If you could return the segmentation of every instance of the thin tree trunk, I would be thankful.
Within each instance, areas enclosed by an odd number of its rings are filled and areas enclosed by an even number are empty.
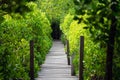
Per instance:
[[[107,51],[106,64],[106,75],[105,80],[112,80],[113,75],[112,74],[113,61],[114,49],[115,38],[116,32],[117,20],[113,14],[112,12],[111,22],[112,21],[111,23],[109,35],[109,38],[107,46]],[[115,8],[116,4],[113,4],[111,7],[111,8],[114,13],[114,10],[117,10]],[[115,1],[116,0],[114,0],[114,1]]]

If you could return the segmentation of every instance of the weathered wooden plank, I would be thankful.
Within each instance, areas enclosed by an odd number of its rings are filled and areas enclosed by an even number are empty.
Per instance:
[[[69,65],[67,65],[67,55],[65,53],[63,44],[59,41],[57,41],[53,43],[53,46],[48,54],[47,53],[46,59],[43,65],[41,65],[41,70],[42,71],[38,72],[38,78],[35,79],[37,80],[77,80],[79,79],[75,76],[71,76],[71,66]]]
[[[71,68],[71,66],[58,64],[50,64],[52,65],[48,64],[44,64],[40,67],[43,68],[47,68],[51,69],[51,68],[55,69],[64,68],[62,69],[67,68]]]
[[[76,78],[37,78],[34,80],[79,80]]]
[[[69,69],[49,69],[43,68],[40,73],[44,74],[42,73],[47,74],[47,73],[54,74],[60,74],[58,73],[63,74],[67,74],[71,73],[71,70]]]
[[[60,74],[50,75],[49,73],[48,75],[43,75],[37,78],[55,78],[58,79],[58,78],[77,78],[75,76],[69,76],[70,74],[69,75],[60,75]],[[48,75],[49,75],[49,76]]]

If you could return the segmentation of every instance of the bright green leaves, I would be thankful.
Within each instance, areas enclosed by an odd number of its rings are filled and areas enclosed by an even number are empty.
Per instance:
[[[36,10],[37,6],[38,5],[32,2],[30,2],[25,5],[31,10],[31,11]]]
[[[86,13],[88,12],[86,9],[85,13],[87,14],[82,15],[78,15],[74,17],[74,16],[69,14],[65,17],[63,23],[59,26],[61,26],[61,29],[66,37],[69,41],[70,45],[70,51],[71,55],[74,55],[74,58],[73,63],[75,67],[76,72],[78,75],[78,69],[79,57],[78,59],[79,55],[79,43],[80,39],[79,41],[80,36],[84,36],[85,38],[84,56],[84,79],[86,80],[90,80],[92,77],[97,76],[99,78],[103,78],[105,74],[104,69],[105,71],[105,56],[106,58],[105,53],[105,49],[100,47],[102,44],[102,47],[105,46],[104,44],[100,43],[95,43],[92,38],[93,38],[93,34],[91,34],[94,30],[96,33],[94,34],[98,35],[96,34],[101,34],[101,30],[99,31],[95,31],[95,29],[93,25],[92,27],[89,23],[88,19],[92,17],[92,16]],[[109,22],[107,18],[103,17],[103,21],[104,23]],[[99,26],[104,26],[101,24],[99,24]],[[93,28],[90,28],[91,27]]]
[[[65,0],[41,0],[37,1],[37,4],[41,6],[39,6],[42,11],[45,12],[51,23],[53,20],[53,22],[58,20],[59,21],[68,13],[70,13],[68,12],[74,13],[74,6],[73,1],[69,0],[63,1]]]
[[[29,80],[29,66],[30,62],[29,60],[30,56],[29,41],[33,39],[35,44],[34,46],[35,60],[34,58],[35,66],[34,64],[35,72],[35,78],[37,75],[37,73],[39,69],[39,65],[41,65],[44,61],[45,57],[49,50],[51,46],[52,42],[51,38],[51,34],[52,30],[50,26],[50,23],[45,14],[46,13],[41,12],[41,10],[37,8],[37,6],[35,3],[31,2],[27,4],[27,7],[31,9],[31,12],[23,14],[25,15],[23,16],[22,17],[19,13],[17,14],[13,13],[4,15],[3,18],[5,19],[0,25],[0,62],[0,80],[7,80],[15,78],[21,78],[25,80]],[[14,17],[11,17],[13,16],[14,14]],[[10,16],[11,14],[12,16]]]
[[[73,17],[75,16],[69,14],[67,15],[66,15],[63,22],[60,26],[61,29],[64,34],[64,35],[68,35],[69,27],[72,21],[73,21]]]
[[[29,29],[26,24],[26,23],[19,21],[21,20],[8,19],[5,21],[0,25],[2,30],[1,31],[2,34],[0,34],[1,38],[1,40],[0,38],[1,43],[0,45],[1,49],[4,48],[4,50],[0,51],[0,53],[2,53],[0,57],[2,61],[1,62],[0,66],[3,67],[1,71],[2,75],[4,79],[17,78],[22,78],[29,79],[27,72],[29,70],[28,66],[29,67],[29,41],[27,41],[25,36],[22,35],[29,35],[31,33]],[[24,28],[25,28],[26,31],[20,30]],[[23,55],[25,56],[27,57],[23,57]],[[26,62],[28,63],[24,63],[24,61]],[[27,65],[27,69],[26,67]]]
[[[11,13],[23,13],[29,11],[29,9],[26,5],[26,3],[30,2],[31,1],[36,1],[34,0],[20,0],[22,1],[16,0],[0,0],[0,5],[1,3],[0,8],[0,10],[4,11],[2,12]]]
[[[110,42],[109,38],[110,36],[111,38],[112,34],[110,35],[108,34],[113,32],[113,35],[114,35],[115,32],[116,34],[114,42],[116,43],[114,47],[115,51],[114,55],[116,56],[113,60],[117,61],[119,62],[118,57],[118,56],[115,55],[119,55],[119,49],[117,48],[119,45],[120,47],[118,38],[119,38],[118,34],[120,33],[120,29],[118,27],[120,26],[119,24],[119,20],[120,14],[119,16],[120,11],[120,7],[119,5],[120,1],[118,0],[74,0],[75,5],[76,13],[74,20],[78,20],[80,25],[81,23],[81,22],[86,24],[89,31],[88,35],[89,34],[90,35],[88,39],[89,39],[92,41],[88,42],[89,44],[86,45],[87,47],[85,47],[87,51],[84,52],[87,52],[88,50],[88,54],[86,54],[92,57],[86,57],[85,60],[86,65],[85,65],[87,69],[85,69],[85,79],[92,79],[87,77],[91,75],[93,75],[94,77],[98,77],[97,80],[98,80],[99,77],[104,77],[105,69],[104,69],[106,65],[103,66],[99,64],[102,63],[102,60],[105,64],[105,49],[107,48],[106,45],[107,44]],[[114,63],[113,67],[114,71],[114,77],[112,77],[116,80],[120,79],[119,78],[117,74],[119,74],[119,71],[115,71],[120,67],[116,65],[120,63],[115,62]],[[117,31],[114,32],[114,30],[110,32],[110,27],[115,26],[117,23]],[[84,16],[85,14],[89,15],[89,17],[84,20]],[[110,21],[114,16],[116,19],[116,23],[115,20]],[[82,18],[77,16],[76,15],[81,15],[82,16],[83,16]],[[87,50],[88,45],[91,44],[91,48],[90,46]],[[94,65],[92,66],[90,66],[93,61]],[[89,54],[91,54],[95,57],[93,57]],[[97,57],[96,56],[99,57],[100,58],[95,58]],[[85,42],[90,41],[88,40]],[[92,69],[93,72],[91,72]],[[112,21],[113,23],[111,24]],[[97,55],[95,56],[93,55]],[[87,60],[88,58],[88,62]],[[97,45],[99,46],[96,46]],[[90,75],[89,73],[90,72]]]
[[[41,12],[41,10],[36,9],[36,10],[30,13],[26,14],[26,20],[29,26],[32,27],[32,31],[31,36],[32,34],[34,41],[35,39],[36,45],[36,50],[35,48],[36,54],[36,59],[37,59],[39,64],[42,64],[44,60],[46,53],[46,51],[47,53],[51,45],[51,35],[50,35],[52,31],[52,29],[51,29],[49,20],[46,18],[45,13]],[[41,58],[43,59],[40,59]]]

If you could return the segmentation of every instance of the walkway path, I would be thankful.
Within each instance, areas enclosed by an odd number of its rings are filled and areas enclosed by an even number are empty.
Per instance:
[[[65,53],[63,44],[59,41],[55,41],[54,40],[53,45],[49,53],[46,57],[46,59],[45,63],[41,66],[41,71],[37,74],[39,75],[37,79],[35,80],[78,80],[77,77],[73,76],[71,76],[71,67],[67,65],[67,58]]]

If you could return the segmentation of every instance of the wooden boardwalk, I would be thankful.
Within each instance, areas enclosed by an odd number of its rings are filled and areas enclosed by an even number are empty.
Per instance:
[[[35,79],[37,80],[77,80],[79,79],[75,76],[71,76],[71,66],[67,65],[67,57],[65,53],[63,44],[59,41],[55,41],[54,40],[53,45],[49,53],[47,54],[45,62],[41,67],[41,70],[38,74],[38,78]]]

